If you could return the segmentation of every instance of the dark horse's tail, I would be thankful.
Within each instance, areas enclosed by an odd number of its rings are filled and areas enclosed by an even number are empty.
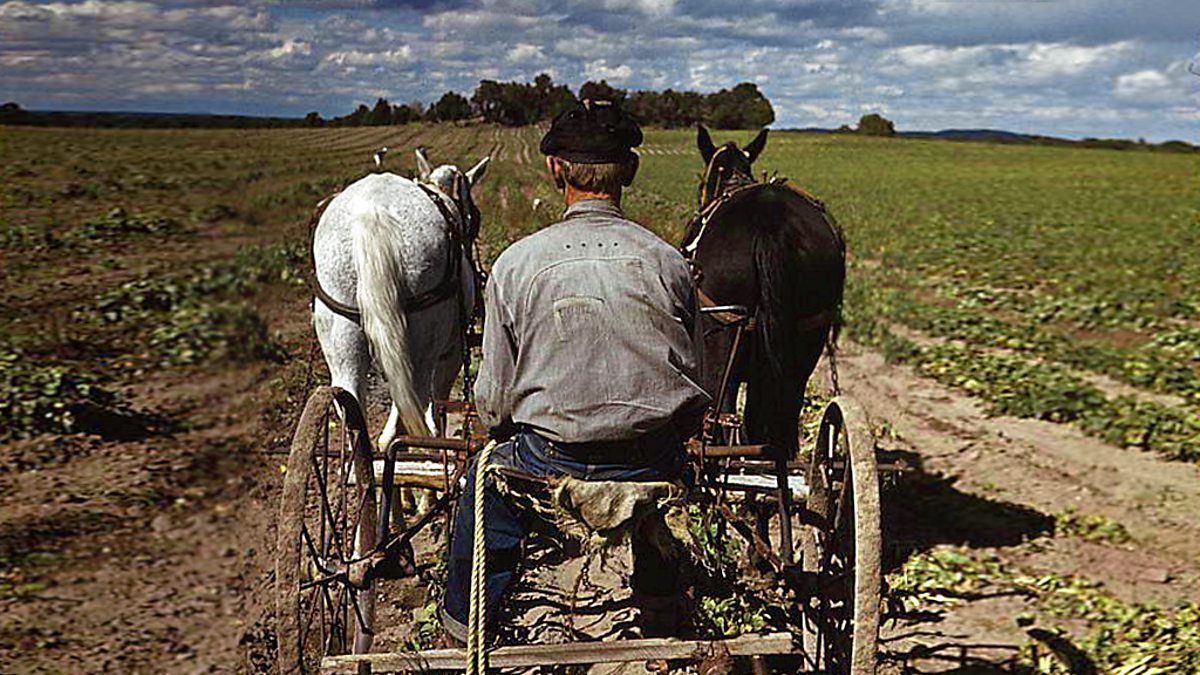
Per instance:
[[[840,315],[845,277],[845,247],[840,229],[818,204],[780,185],[775,196],[784,207],[771,210],[774,218],[757,219],[753,242],[753,251],[759,298],[757,317],[761,346],[773,375],[781,382],[798,376],[802,360],[809,358],[800,347],[803,341],[812,339],[805,334],[829,325],[827,344],[833,346],[840,323]],[[828,324],[822,321],[822,317],[830,318]]]

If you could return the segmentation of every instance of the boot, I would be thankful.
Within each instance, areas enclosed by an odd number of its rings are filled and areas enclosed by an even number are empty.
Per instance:
[[[633,596],[633,602],[639,611],[637,625],[640,630],[641,636],[645,638],[674,637],[678,633],[680,626],[680,602],[678,596],[653,596],[635,592]]]

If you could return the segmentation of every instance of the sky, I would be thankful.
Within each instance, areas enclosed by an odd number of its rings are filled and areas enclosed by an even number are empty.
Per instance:
[[[299,116],[314,110],[329,118],[384,96],[394,103],[434,100],[449,89],[469,95],[481,78],[528,81],[543,71],[576,90],[585,80],[603,78],[621,88],[713,91],[747,81],[755,82],[776,107],[775,128],[851,125],[865,112],[883,113],[905,131],[987,127],[1076,138],[1088,136],[1200,141],[1200,77],[1188,71],[1200,67],[1200,0],[561,0],[286,0],[232,3],[212,0],[54,1],[0,0],[0,102],[13,100],[28,109],[127,110]]]

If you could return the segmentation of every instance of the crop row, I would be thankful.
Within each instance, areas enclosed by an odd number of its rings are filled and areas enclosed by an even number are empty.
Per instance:
[[[1174,608],[1124,601],[1091,580],[1075,575],[1032,574],[1012,568],[994,556],[965,549],[938,549],[912,556],[900,571],[890,577],[891,593],[911,610],[958,605],[961,598],[1000,595],[1017,595],[1030,598],[1038,614],[1049,620],[1078,626],[1085,621],[1088,628],[1082,638],[1056,625],[1049,630],[1035,627],[1026,630],[1031,639],[1018,659],[1034,672],[1047,675],[1093,672],[1151,675],[1200,671],[1200,605],[1190,602]],[[1018,626],[1031,626],[1038,617],[1028,614],[1016,618]]]
[[[1153,337],[1133,346],[1118,346],[1101,339],[1082,340],[1067,329],[1046,322],[1039,316],[1016,312],[998,312],[982,305],[977,298],[987,291],[964,291],[951,285],[939,287],[938,296],[925,301],[918,300],[919,295],[928,295],[928,285],[918,282],[923,288],[902,288],[906,274],[890,271],[886,274],[860,266],[855,269],[855,284],[872,286],[872,293],[857,296],[869,304],[873,316],[902,324],[932,336],[960,341],[975,347],[1001,349],[1025,353],[1074,368],[1106,375],[1129,385],[1160,393],[1180,396],[1193,405],[1200,405],[1200,378],[1195,367],[1200,361],[1200,330],[1184,326],[1164,329]]]
[[[884,303],[875,300],[880,293],[860,283],[851,283],[847,298],[847,329],[856,340],[880,348],[890,360],[913,366],[918,372],[981,399],[990,413],[1075,424],[1088,434],[1117,445],[1154,451],[1169,459],[1189,461],[1200,459],[1200,420],[1194,414],[1155,402],[1140,401],[1130,396],[1108,397],[1096,387],[1060,365],[1029,360],[1018,354],[995,351],[958,343],[923,345],[896,334],[888,324]]]

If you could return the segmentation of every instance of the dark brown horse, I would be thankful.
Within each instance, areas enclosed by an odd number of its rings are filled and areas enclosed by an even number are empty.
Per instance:
[[[818,200],[780,181],[755,182],[750,167],[766,146],[767,130],[763,130],[743,151],[732,142],[717,148],[706,129],[698,128],[698,148],[707,168],[699,189],[700,215],[690,223],[682,248],[696,268],[702,304],[743,306],[754,320],[739,349],[730,381],[724,393],[718,391],[735,333],[730,326],[732,313],[706,314],[703,323],[705,338],[704,387],[731,412],[741,383],[747,383],[744,441],[770,444],[794,456],[798,437],[798,420],[807,383],[825,347],[835,342],[845,279],[845,246],[841,232]]]

